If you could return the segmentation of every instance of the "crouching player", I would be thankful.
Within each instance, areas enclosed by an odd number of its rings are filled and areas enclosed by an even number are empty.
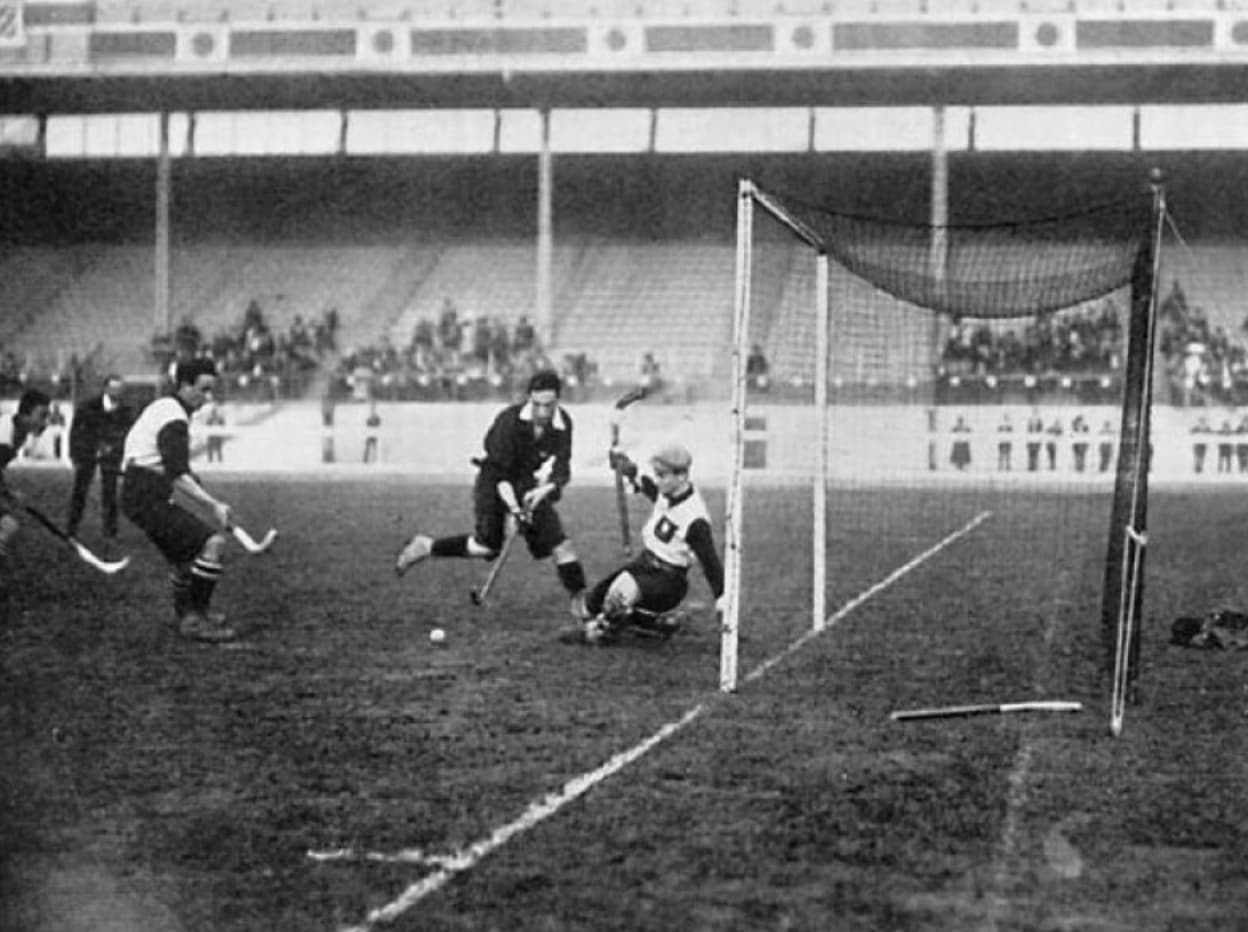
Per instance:
[[[0,588],[4,587],[8,571],[8,563],[13,540],[20,529],[20,525],[14,513],[19,505],[19,498],[8,488],[5,478],[5,470],[31,436],[39,436],[47,426],[50,408],[50,398],[41,391],[31,389],[24,392],[20,398],[16,412],[10,417],[0,419]]]
[[[236,631],[227,625],[223,616],[209,611],[212,594],[223,570],[222,562],[226,541],[224,531],[232,522],[230,507],[204,490],[190,470],[190,417],[210,399],[216,382],[216,367],[210,359],[199,358],[177,364],[174,375],[174,393],[149,403],[126,435],[123,458],[124,467],[121,506],[126,517],[146,533],[169,564],[175,617],[180,633],[191,639],[212,642],[230,641],[236,637]],[[212,525],[171,501],[175,492],[211,518]]]
[[[560,636],[567,643],[608,643],[625,628],[666,637],[673,633],[678,623],[674,613],[688,592],[688,569],[697,559],[719,607],[723,608],[724,572],[715,545],[708,509],[702,496],[690,480],[691,455],[681,444],[670,444],[657,451],[650,460],[653,477],[639,474],[638,467],[619,451],[611,450],[611,467],[620,469],[636,490],[655,504],[642,532],[643,552],[592,586],[585,599],[585,618],[582,624]]]

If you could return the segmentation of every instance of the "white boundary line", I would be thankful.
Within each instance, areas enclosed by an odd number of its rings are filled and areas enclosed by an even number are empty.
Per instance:
[[[426,897],[440,889],[458,874],[470,870],[485,857],[518,835],[532,828],[630,764],[701,716],[719,696],[700,703],[635,746],[612,757],[598,768],[572,779],[559,790],[531,804],[520,816],[457,853],[437,859],[440,867],[408,887],[392,902],[370,911],[361,925],[346,928],[342,932],[367,932],[376,924],[394,921]],[[758,666],[744,678],[747,683],[760,678],[815,637],[848,615],[859,606],[950,545],[969,533],[992,514],[985,510],[967,523],[912,559],[846,603],[817,628],[809,630],[779,653]],[[309,856],[322,860],[338,859],[331,856],[346,853],[334,851],[330,857],[318,857],[310,851]],[[367,859],[379,859],[371,854]]]

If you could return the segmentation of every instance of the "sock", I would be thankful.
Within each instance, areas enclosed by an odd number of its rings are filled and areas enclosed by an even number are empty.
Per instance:
[[[582,591],[586,586],[586,580],[583,568],[578,559],[564,563],[560,563],[556,565],[557,574],[561,583],[568,592],[574,595]]]
[[[465,557],[469,556],[467,547],[469,538],[468,534],[460,534],[436,539],[433,543],[431,552],[435,557]]]
[[[169,575],[169,580],[173,598],[175,613],[178,618],[183,617],[190,608],[190,600],[191,578],[189,566],[183,565],[171,568]]]
[[[201,556],[197,558],[191,566],[188,598],[189,608],[203,612],[207,612],[216,584],[223,572],[223,568],[220,562],[209,560]]]

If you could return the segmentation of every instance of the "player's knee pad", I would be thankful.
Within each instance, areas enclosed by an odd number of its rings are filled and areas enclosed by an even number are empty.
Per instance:
[[[214,533],[205,541],[196,559],[211,564],[220,564],[223,559],[226,547],[226,538],[224,534]]]
[[[641,593],[636,579],[629,572],[620,572],[611,583],[604,598],[602,611],[609,619],[616,620],[628,617],[639,600]]]
[[[555,546],[552,551],[553,560],[557,564],[563,564],[575,562],[579,559],[570,540],[565,539]]]

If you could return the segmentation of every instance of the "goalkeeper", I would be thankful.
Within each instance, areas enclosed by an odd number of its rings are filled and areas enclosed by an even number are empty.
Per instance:
[[[669,444],[656,451],[649,460],[653,475],[639,475],[638,467],[616,448],[610,451],[610,467],[620,470],[637,491],[653,502],[653,510],[642,530],[644,548],[639,556],[615,570],[592,587],[585,598],[585,616],[580,626],[565,633],[560,639],[569,643],[607,644],[624,629],[665,637],[672,635],[679,624],[673,613],[688,593],[688,570],[697,559],[719,607],[724,593],[724,570],[716,548],[708,509],[702,495],[690,481],[691,453],[680,444]]]

